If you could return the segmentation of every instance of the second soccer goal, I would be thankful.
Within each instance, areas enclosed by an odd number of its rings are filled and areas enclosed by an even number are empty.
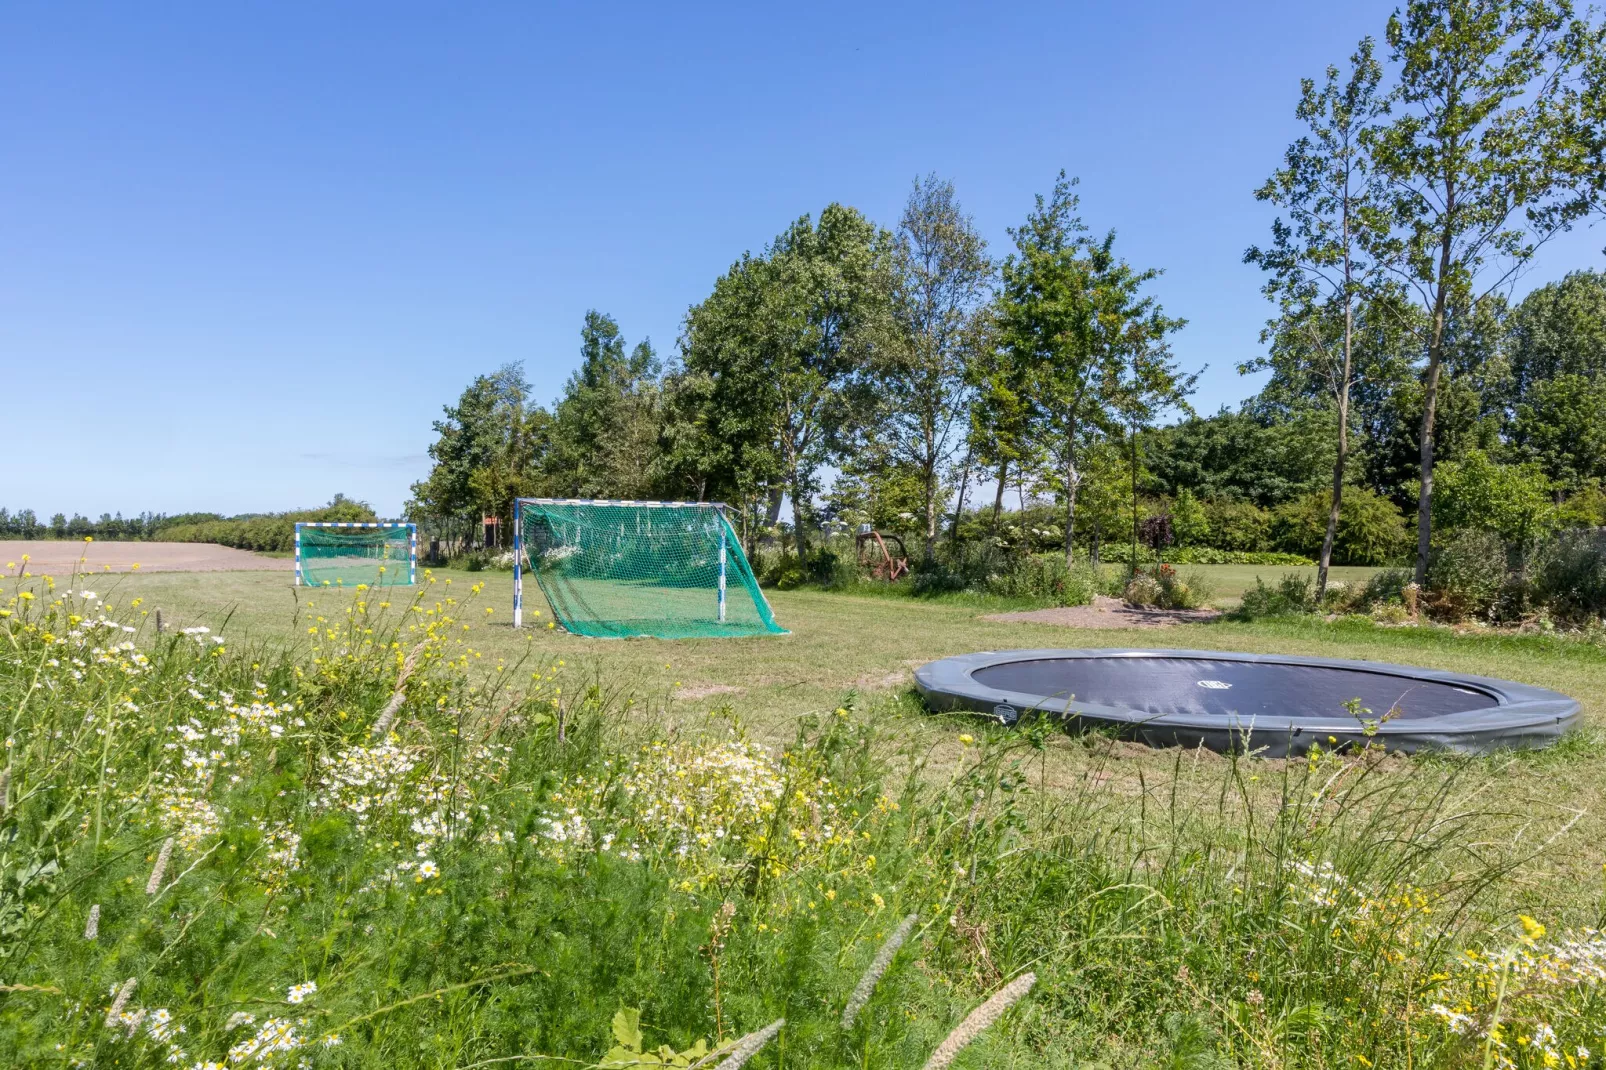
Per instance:
[[[532,573],[560,625],[572,633],[596,637],[647,636],[673,638],[786,634],[776,622],[721,503],[532,499],[515,501],[514,624],[523,626],[523,576]]]
[[[298,522],[295,526],[295,584],[321,587],[390,586],[413,585],[416,579],[417,537],[415,524],[396,522]]]

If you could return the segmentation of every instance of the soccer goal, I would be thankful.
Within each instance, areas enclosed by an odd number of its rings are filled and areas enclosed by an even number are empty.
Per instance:
[[[416,579],[417,533],[416,524],[395,522],[296,522],[295,527],[295,584],[320,587],[389,586],[413,585]]]
[[[722,503],[587,500],[528,498],[515,500],[514,557],[514,625],[523,626],[523,574],[532,573],[559,623],[570,632],[591,637],[649,636],[671,638],[784,634],[759,588]]]

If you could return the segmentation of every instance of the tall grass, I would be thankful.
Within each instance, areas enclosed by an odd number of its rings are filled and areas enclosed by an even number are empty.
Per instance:
[[[1503,817],[1479,809],[1475,766],[1398,767],[1371,754],[1276,764],[1180,755],[1163,785],[1124,774],[1109,742],[1083,742],[1109,759],[1071,786],[1046,781],[1047,724],[964,734],[930,754],[908,750],[896,706],[805,714],[783,748],[748,739],[734,713],[673,731],[627,695],[570,680],[562,663],[487,659],[475,644],[476,590],[428,584],[409,605],[363,589],[300,605],[300,642],[238,649],[199,623],[158,634],[136,599],[16,576],[0,599],[0,714],[5,717],[6,805],[0,819],[0,1061],[6,1065],[281,1066],[699,1065],[912,1067],[953,1057],[956,1065],[1207,1065],[1214,1059],[1264,1066],[1456,1065],[1488,1055],[1522,1067],[1603,1047],[1599,986],[1606,952],[1589,932],[1552,937],[1505,915],[1515,874],[1533,852],[1560,849],[1551,829],[1493,848]]]

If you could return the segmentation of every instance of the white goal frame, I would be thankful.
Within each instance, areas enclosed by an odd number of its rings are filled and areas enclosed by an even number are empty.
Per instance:
[[[403,528],[408,529],[408,558],[409,576],[408,585],[416,585],[418,536],[416,523],[406,522],[296,522],[294,526],[294,556],[295,586],[304,586],[301,549],[301,533],[303,528],[360,529]]]
[[[729,507],[724,502],[656,501],[599,499],[543,498],[515,498],[514,503],[514,588],[513,627],[522,628],[522,608],[523,534],[522,511],[524,505],[579,505],[645,508],[708,508],[725,515]],[[718,565],[717,620],[723,624],[726,619],[727,550],[722,539],[719,550]]]

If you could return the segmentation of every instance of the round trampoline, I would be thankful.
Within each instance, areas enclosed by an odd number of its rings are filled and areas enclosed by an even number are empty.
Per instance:
[[[1509,748],[1537,748],[1551,745],[1579,719],[1579,702],[1555,691],[1498,679],[1377,662],[1187,650],[1049,649],[978,653],[947,658],[924,665],[914,673],[916,687],[933,710],[978,710],[1011,724],[1027,711],[1044,711],[1091,728],[1105,728],[1153,746],[1204,746],[1216,751],[1256,751],[1272,758],[1303,754],[1314,744],[1326,747],[1379,743],[1391,751],[1448,750],[1474,754]]]

